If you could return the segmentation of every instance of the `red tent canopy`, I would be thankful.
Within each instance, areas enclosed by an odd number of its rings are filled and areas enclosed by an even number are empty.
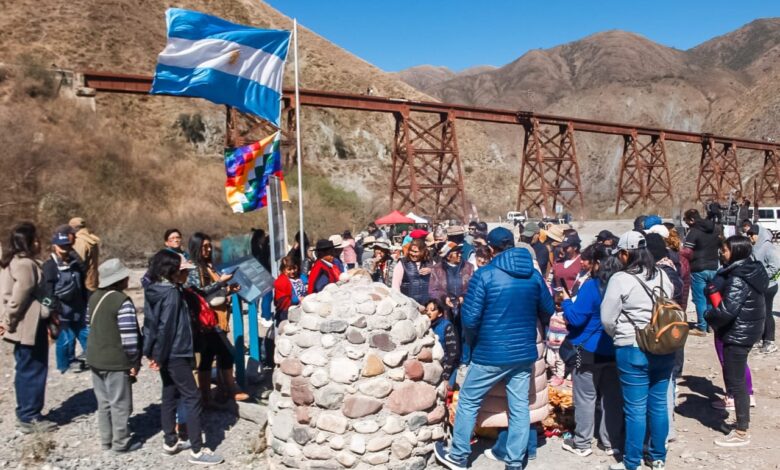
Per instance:
[[[396,210],[386,215],[375,220],[376,225],[413,224],[414,224],[415,220],[411,218],[406,216],[402,213]]]

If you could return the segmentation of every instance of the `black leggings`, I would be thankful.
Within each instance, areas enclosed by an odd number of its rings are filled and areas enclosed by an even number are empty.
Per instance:
[[[764,330],[762,338],[765,341],[775,342],[775,321],[773,313],[773,300],[778,291],[778,285],[776,284],[767,290],[765,295],[766,309],[766,316]]]
[[[187,428],[193,452],[199,453],[203,444],[201,433],[201,414],[202,410],[201,395],[196,384],[192,371],[192,364],[191,360],[180,358],[171,358],[167,364],[160,369],[162,384],[161,422],[164,435],[164,443],[170,447],[176,444],[178,437],[175,430],[176,420],[176,410],[179,403],[185,407],[187,415]]]
[[[233,356],[227,342],[227,338],[224,332],[210,331],[205,333],[201,333],[198,342],[198,351],[200,354],[200,362],[198,366],[198,371],[211,371],[213,362],[216,357],[217,365],[220,370],[229,370],[233,368],[234,364]]]
[[[723,366],[724,380],[728,394],[732,396],[734,400],[737,423],[736,429],[740,431],[745,431],[749,428],[750,414],[750,400],[747,389],[745,377],[748,355],[751,347],[728,344],[724,344],[724,362]]]

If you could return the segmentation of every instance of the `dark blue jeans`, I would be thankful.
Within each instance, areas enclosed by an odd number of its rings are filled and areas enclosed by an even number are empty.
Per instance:
[[[44,324],[40,321],[36,334],[35,344],[30,346],[15,344],[14,348],[15,368],[15,379],[14,383],[17,403],[16,412],[18,420],[26,423],[41,419],[41,412],[44,405],[46,382],[48,370],[48,344],[47,329]]]
[[[89,332],[89,328],[83,320],[73,321],[61,321],[61,330],[56,342],[56,361],[57,369],[63,373],[67,371],[71,363],[75,361],[76,342],[78,341],[81,346],[83,353],[86,354],[87,342]]]
[[[523,469],[527,464],[527,460],[533,460],[536,458],[538,443],[538,432],[535,424],[531,424],[530,427],[526,455],[523,461]],[[502,461],[506,460],[506,446],[509,432],[507,428],[502,428],[499,432],[495,443],[492,449],[493,454]]]
[[[649,454],[652,461],[666,461],[666,441],[669,430],[669,417],[667,411],[667,396],[674,363],[675,354],[655,355],[643,352],[636,346],[616,347],[616,358],[624,401],[625,431],[624,466],[629,470],[641,468],[644,441],[648,425],[650,435]]]

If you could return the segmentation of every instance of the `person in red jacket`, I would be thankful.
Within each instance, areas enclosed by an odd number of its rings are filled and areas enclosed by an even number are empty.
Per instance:
[[[295,259],[291,256],[285,256],[281,261],[280,271],[281,273],[274,282],[274,301],[276,310],[275,325],[278,327],[283,321],[287,320],[287,316],[289,308],[294,305],[298,305],[306,294],[306,286],[299,277],[298,266]]]
[[[317,259],[313,265],[309,274],[308,290],[308,294],[317,293],[321,291],[328,284],[337,282],[341,273],[339,269],[334,263],[336,251],[334,243],[329,240],[322,239],[317,241],[315,251]]]

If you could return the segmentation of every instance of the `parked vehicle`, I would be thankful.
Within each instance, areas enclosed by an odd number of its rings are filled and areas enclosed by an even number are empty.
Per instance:
[[[749,212],[750,218],[755,221],[761,226],[766,228],[772,232],[774,241],[780,239],[780,207],[762,207],[758,209],[758,218],[754,217],[754,211],[752,208]]]
[[[527,218],[527,214],[525,212],[513,211],[509,211],[506,216],[507,222],[512,222],[515,224],[524,223]]]

